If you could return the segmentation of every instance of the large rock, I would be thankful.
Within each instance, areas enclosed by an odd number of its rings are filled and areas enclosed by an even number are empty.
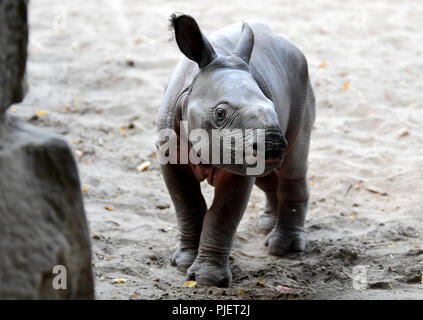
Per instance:
[[[25,94],[26,88],[25,72],[27,52],[28,27],[27,23],[27,0],[0,0],[0,114],[13,103],[21,102]]]
[[[91,268],[91,256],[89,234],[85,218],[78,174],[73,156],[67,144],[60,138],[54,135],[32,127],[15,118],[6,118],[0,131],[0,192],[1,196],[0,207],[0,298],[33,299],[82,299],[93,298],[93,282]],[[53,267],[60,264],[66,268],[66,290],[53,288],[53,278],[58,275],[53,273]]]
[[[91,252],[89,235],[83,205],[77,168],[70,148],[61,138],[53,134],[33,127],[16,118],[6,114],[5,109],[23,98],[24,92],[22,84],[25,71],[27,27],[26,12],[27,2],[23,0],[0,0],[0,235],[0,299],[94,299],[94,289],[91,265]]]

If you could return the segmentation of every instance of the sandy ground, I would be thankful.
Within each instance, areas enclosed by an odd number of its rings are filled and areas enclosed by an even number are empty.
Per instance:
[[[87,215],[92,235],[93,259],[97,299],[282,299],[293,298],[316,299],[404,299],[423,299],[423,241],[423,130],[423,8],[418,1],[284,1],[156,1],[45,0],[32,2],[30,15],[31,31],[28,66],[30,91],[23,103],[10,110],[35,125],[62,134],[74,150],[79,166]],[[295,42],[305,53],[317,99],[317,119],[313,133],[310,159],[311,201],[306,225],[309,239],[305,252],[282,258],[270,257],[263,246],[264,236],[256,234],[257,214],[264,204],[263,194],[255,188],[237,234],[231,258],[234,280],[232,288],[183,288],[184,276],[169,264],[177,242],[176,223],[174,210],[159,171],[154,145],[156,115],[167,80],[181,56],[175,44],[169,41],[168,18],[175,10],[195,15],[206,34],[235,22],[257,20],[267,23],[273,30]],[[354,286],[362,271],[366,270],[367,288]],[[153,162],[146,172],[138,172],[135,168],[144,161]],[[209,203],[213,192],[211,187],[203,185]],[[278,292],[277,285],[291,288],[291,292]],[[113,284],[115,278],[127,279],[126,283]],[[257,286],[257,281],[264,282],[264,287]]]

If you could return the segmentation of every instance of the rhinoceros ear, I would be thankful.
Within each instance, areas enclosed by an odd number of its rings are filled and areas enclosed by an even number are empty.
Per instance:
[[[233,55],[235,55],[241,58],[242,58],[248,65],[250,60],[254,44],[254,35],[252,30],[248,24],[244,22],[242,27],[242,31],[241,36],[233,52]]]
[[[200,69],[203,68],[216,58],[216,54],[215,51],[205,35],[203,35],[195,19],[190,16],[173,14],[170,19],[172,28],[174,28],[176,41],[180,50],[185,56],[199,65]]]

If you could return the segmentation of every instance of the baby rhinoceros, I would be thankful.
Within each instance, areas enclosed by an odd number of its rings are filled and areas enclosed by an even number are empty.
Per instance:
[[[271,255],[281,256],[291,251],[300,251],[304,249],[306,240],[304,226],[309,196],[307,181],[307,162],[311,130],[315,116],[315,100],[308,73],[307,62],[304,56],[294,44],[272,32],[267,26],[261,23],[242,23],[231,25],[206,37],[191,16],[173,14],[171,21],[178,47],[185,56],[176,67],[167,86],[158,117],[159,136],[156,145],[159,151],[162,173],[176,211],[179,233],[179,246],[171,261],[179,271],[186,272],[188,280],[195,280],[199,285],[230,286],[232,281],[229,258],[235,232],[245,210],[254,184],[265,193],[266,203],[258,218],[258,231],[268,234],[265,243]],[[214,197],[211,207],[207,208],[199,183],[206,179],[214,188]]]

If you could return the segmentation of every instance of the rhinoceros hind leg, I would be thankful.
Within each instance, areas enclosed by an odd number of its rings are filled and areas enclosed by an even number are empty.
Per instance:
[[[268,175],[263,177],[256,178],[255,185],[264,192],[266,197],[264,209],[259,212],[257,223],[257,229],[258,233],[267,235],[271,231],[275,225],[277,220],[278,212],[278,202],[277,193],[279,181],[279,173],[275,170]]]
[[[269,254],[277,256],[283,256],[289,252],[299,252],[304,250],[306,242],[306,236],[304,224],[307,208],[307,200],[296,203],[284,203],[279,210],[279,215],[277,224],[271,232],[267,236],[265,244],[269,249]]]
[[[269,249],[269,254],[278,256],[282,256],[291,251],[297,252],[303,250],[306,244],[305,221],[309,196],[307,177],[308,163],[308,158],[311,130],[312,125],[314,118],[314,105],[310,104],[306,109],[304,124],[293,149],[288,153],[282,165],[279,169],[279,180],[277,196],[278,200],[278,216],[276,225],[268,235],[265,243]]]

